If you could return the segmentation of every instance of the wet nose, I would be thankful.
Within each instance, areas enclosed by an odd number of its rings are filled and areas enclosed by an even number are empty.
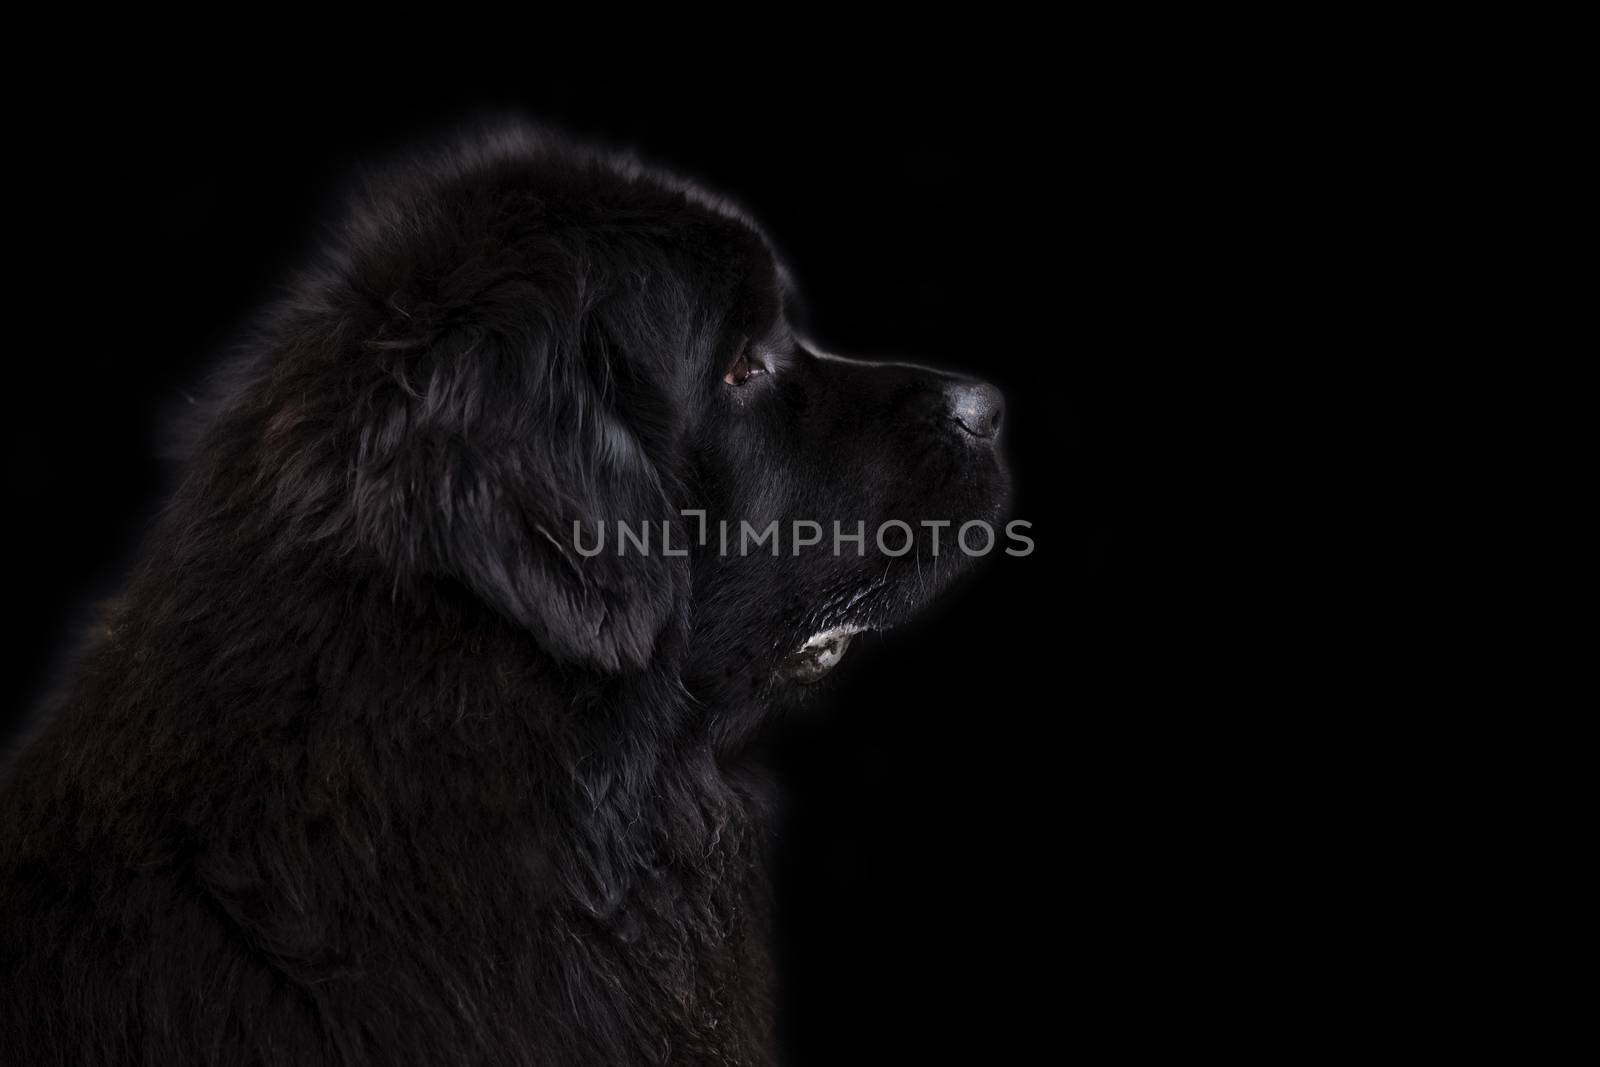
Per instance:
[[[996,437],[999,431],[1004,411],[1004,397],[996,387],[983,382],[962,382],[950,386],[946,392],[953,418],[965,431],[975,437],[989,439]]]

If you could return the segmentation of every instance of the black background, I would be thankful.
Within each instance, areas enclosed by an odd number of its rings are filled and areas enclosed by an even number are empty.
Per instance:
[[[1197,684],[1238,660],[1196,607],[1204,515],[1174,496],[1195,460],[1183,434],[1162,423],[1172,397],[1198,382],[1196,345],[1219,289],[1214,190],[1231,144],[1183,77],[1145,65],[1071,66],[1055,55],[993,55],[984,73],[937,61],[911,67],[866,60],[770,69],[749,58],[627,82],[608,71],[335,77],[315,62],[233,78],[163,76],[159,69],[82,71],[82,104],[50,101],[16,133],[29,152],[12,253],[28,276],[10,311],[32,340],[10,360],[5,489],[16,570],[9,576],[12,670],[4,676],[8,708],[35,701],[93,598],[112,591],[167,481],[157,457],[163,426],[205,365],[318,241],[353,167],[486,108],[515,110],[665,162],[741,199],[778,240],[808,297],[813,334],[825,348],[858,356],[906,358],[974,372],[1003,387],[1009,403],[1004,443],[1016,480],[1014,515],[1032,522],[1033,556],[999,556],[919,623],[856,646],[829,709],[791,727],[780,765],[794,801],[782,852],[784,1030],[796,1063],[1034,1060],[1034,1042],[1064,1033],[1127,1050],[1177,1031],[1223,1025],[1243,1005],[1195,1007],[1226,953],[1237,853],[1255,845],[1230,825],[1242,721],[1227,714],[1229,688]]]

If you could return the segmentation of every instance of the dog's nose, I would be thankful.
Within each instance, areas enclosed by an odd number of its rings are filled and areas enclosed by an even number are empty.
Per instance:
[[[1004,397],[996,387],[983,382],[962,382],[949,387],[947,394],[953,416],[963,429],[975,437],[987,439],[997,436],[1002,421],[1004,406]]]

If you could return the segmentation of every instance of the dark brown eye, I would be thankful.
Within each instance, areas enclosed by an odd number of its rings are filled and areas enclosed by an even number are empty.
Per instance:
[[[737,386],[745,384],[751,377],[766,373],[767,368],[760,358],[749,349],[745,349],[724,376],[724,381],[728,384]]]

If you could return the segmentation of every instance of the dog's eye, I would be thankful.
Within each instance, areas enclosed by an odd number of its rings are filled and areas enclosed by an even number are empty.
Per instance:
[[[756,353],[746,348],[724,376],[724,381],[728,384],[737,386],[746,384],[751,377],[767,373],[768,368]]]

